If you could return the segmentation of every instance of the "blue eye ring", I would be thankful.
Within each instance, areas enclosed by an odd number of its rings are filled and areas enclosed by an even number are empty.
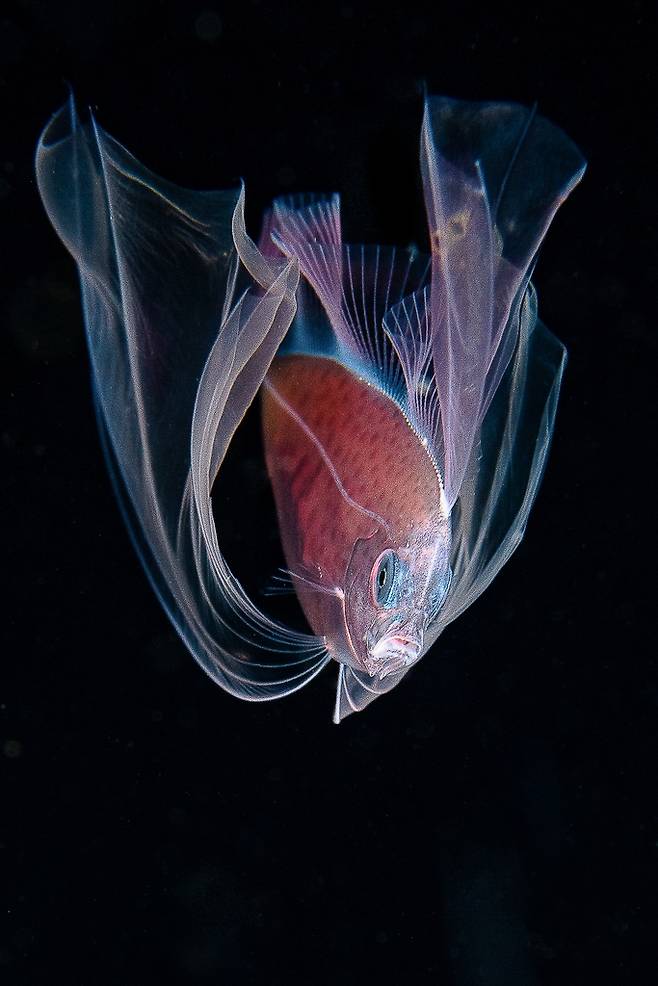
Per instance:
[[[373,566],[371,576],[371,590],[374,603],[381,608],[389,607],[393,600],[395,586],[400,564],[399,559],[394,551],[387,549],[379,555]]]

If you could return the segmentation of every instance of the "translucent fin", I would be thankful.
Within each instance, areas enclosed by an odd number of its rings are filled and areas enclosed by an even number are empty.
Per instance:
[[[402,680],[406,671],[393,673],[381,679],[377,677],[370,677],[366,672],[362,673],[344,664],[340,664],[337,682],[333,721],[337,724],[354,712],[361,711],[375,699],[391,690]]]
[[[280,237],[299,246],[317,244],[327,247],[342,248],[342,231],[340,207],[340,196],[335,193],[330,196],[307,194],[280,197],[274,201],[272,230],[277,231]],[[322,283],[323,273],[318,267],[313,278],[309,275],[309,279]],[[309,272],[314,261],[309,256]]]
[[[274,209],[273,238],[285,255],[297,258],[304,276],[319,298],[339,344],[342,360],[392,396],[400,397],[404,385],[402,369],[396,352],[383,328],[384,318],[405,296],[423,287],[429,276],[429,259],[414,250],[397,250],[391,247],[356,245],[343,245],[340,240],[341,231],[339,198],[336,194],[330,200],[320,199],[300,208],[292,206],[289,200],[277,200]]]
[[[452,513],[452,580],[448,595],[435,621],[427,630],[424,651],[428,651],[446,626],[458,617],[485,590],[520,543],[542,476],[553,430],[560,384],[566,359],[565,347],[536,319],[536,295],[530,286],[521,308],[519,337],[516,350],[485,418],[478,443],[469,462],[460,497]],[[338,682],[336,714],[341,718],[366,706],[383,692],[391,689],[403,675],[377,682],[361,680],[349,669],[343,669]]]
[[[421,141],[421,163],[432,250],[432,327],[434,339],[434,369],[441,410],[446,498],[450,507],[456,502],[477,437],[479,427],[516,346],[519,308],[536,251],[557,208],[581,177],[585,166],[579,152],[562,131],[524,107],[512,104],[468,103],[434,97],[426,102]]]
[[[261,591],[264,596],[273,596],[290,595],[295,593],[295,589],[289,572],[285,569],[281,568],[273,575]]]
[[[537,319],[536,293],[530,284],[521,308],[517,349],[486,416],[477,445],[469,463],[457,510],[453,511],[453,580],[447,600],[430,632],[431,641],[484,591],[521,541],[541,479],[551,441],[561,380],[566,360],[566,349]]]
[[[126,520],[150,579],[179,634],[207,673],[229,692],[256,701],[276,697],[300,688],[329,661],[321,638],[291,631],[269,619],[248,599],[220,553],[209,494],[233,434],[255,394],[294,315],[298,272],[295,263],[262,255],[244,229],[243,194],[239,191],[185,192],[153,175],[93,122],[82,126],[71,101],[48,124],[37,147],[36,166],[38,184],[49,218],[78,265],[98,418],[108,463]],[[238,292],[245,267],[260,288]]]
[[[429,288],[425,287],[404,299],[387,313],[383,322],[383,327],[397,354],[405,382],[404,407],[408,417],[424,444],[430,447],[438,462],[443,463],[442,437],[440,427],[440,408],[437,388],[433,370],[433,343],[430,295]]]

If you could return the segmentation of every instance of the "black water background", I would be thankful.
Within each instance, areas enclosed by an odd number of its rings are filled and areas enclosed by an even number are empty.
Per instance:
[[[571,8],[504,13],[438,5],[298,7],[253,2],[214,8],[163,3],[73,6],[23,1],[0,14],[2,367],[2,469],[5,573],[0,721],[2,857],[1,982],[8,984],[286,983],[556,984],[652,982],[656,924],[656,665],[641,617],[652,614],[653,438],[650,426],[656,371],[655,27],[649,4],[629,3],[608,19],[590,18]],[[333,674],[328,672],[289,700],[262,705],[239,703],[212,685],[182,648],[146,583],[116,510],[95,432],[74,267],[47,223],[37,196],[31,160],[39,130],[73,85],[80,102],[95,106],[102,125],[156,172],[194,188],[247,181],[251,231],[271,196],[295,190],[340,190],[350,238],[405,243],[423,236],[416,156],[422,82],[434,93],[534,102],[574,138],[590,162],[587,177],[554,222],[535,273],[543,319],[568,345],[570,358],[548,471],[522,547],[486,595],[446,633],[439,647],[399,689],[338,728],[332,726]],[[238,531],[263,523],[263,539],[241,550],[277,554],[253,420],[224,495]]]

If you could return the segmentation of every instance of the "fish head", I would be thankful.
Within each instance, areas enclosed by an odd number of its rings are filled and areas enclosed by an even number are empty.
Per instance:
[[[426,630],[437,615],[446,598],[451,583],[449,521],[443,518],[438,522],[399,538],[391,537],[391,532],[377,531],[373,536],[356,542],[347,568],[344,601],[345,629],[350,651],[349,664],[379,679],[408,668],[422,656]]]

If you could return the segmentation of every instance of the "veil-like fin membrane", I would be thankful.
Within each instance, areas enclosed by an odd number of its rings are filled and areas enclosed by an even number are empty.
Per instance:
[[[402,671],[388,675],[382,679],[376,676],[370,677],[366,672],[360,672],[345,664],[340,664],[339,669],[336,691],[333,720],[337,724],[351,714],[362,710],[377,698],[393,689],[402,679],[406,672]]]
[[[261,254],[244,229],[243,194],[238,191],[189,192],[155,177],[94,123],[80,125],[72,101],[55,115],[43,133],[37,151],[36,166],[39,188],[51,222],[78,264],[97,411],[108,463],[122,507],[147,573],[178,632],[201,665],[225,689],[243,698],[258,700],[278,697],[302,686],[329,661],[321,638],[291,631],[268,618],[247,597],[221,555],[211,509],[210,490],[237,425],[253,399],[294,314],[298,272],[295,262]],[[259,287],[237,291],[245,268]]]
[[[580,178],[585,168],[580,154],[563,132],[530,110],[513,104],[469,103],[433,97],[426,102],[421,139],[421,163],[432,251],[432,320],[434,340],[434,370],[441,409],[446,497],[450,507],[456,502],[480,426],[516,345],[519,309],[536,251],[556,210]]]
[[[566,348],[537,319],[536,294],[530,285],[521,309],[517,349],[490,406],[468,466],[458,507],[453,513],[453,580],[447,600],[429,634],[428,643],[433,642],[445,626],[458,617],[487,587],[509,558],[523,537],[531,507],[539,487],[552,437],[560,385],[566,361]]]

